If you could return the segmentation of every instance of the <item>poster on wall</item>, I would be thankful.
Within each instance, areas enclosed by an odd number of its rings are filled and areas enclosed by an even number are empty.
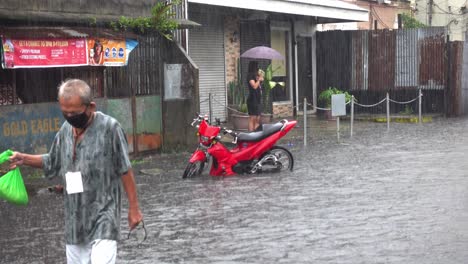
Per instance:
[[[124,66],[128,64],[128,57],[130,53],[138,44],[136,40],[127,39],[115,40],[99,38],[95,39],[87,39],[83,38],[77,39],[38,39],[30,40],[2,38],[2,46],[3,50],[2,63],[2,67],[6,69],[23,68],[65,67],[76,66],[85,66],[89,65],[96,66]]]
[[[88,65],[88,62],[86,48],[86,43],[85,39],[47,39],[19,40],[6,38],[2,38],[3,54],[3,68],[27,68],[48,67],[77,66]]]
[[[114,40],[108,39],[98,38],[96,39],[88,39],[89,65],[93,65],[96,66],[100,65],[107,66],[123,66],[127,65],[128,61],[128,55],[133,48],[136,48],[137,42],[133,40]]]
[[[182,99],[181,93],[182,73],[182,64],[165,64],[164,67],[164,99],[167,100],[178,99]]]

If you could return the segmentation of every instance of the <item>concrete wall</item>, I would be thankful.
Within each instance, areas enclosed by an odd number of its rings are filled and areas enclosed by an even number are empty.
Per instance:
[[[180,45],[177,45],[178,48],[165,48],[166,52],[163,56],[166,63],[171,64],[182,64],[182,73],[181,88],[184,98],[171,100],[166,100],[163,95],[162,107],[163,111],[162,117],[163,137],[163,151],[186,150],[192,150],[197,144],[198,139],[195,134],[197,129],[191,127],[190,125],[197,112],[200,112],[199,95],[199,69],[189,56],[187,56]],[[169,45],[173,47],[173,44],[165,43]]]
[[[57,103],[44,103],[40,104],[23,105],[7,106],[0,107],[0,122],[1,126],[0,141],[0,152],[10,148],[15,150],[36,153],[43,153],[48,151],[50,145],[53,140],[56,133],[60,128],[64,120],[59,107]]]
[[[131,17],[142,16],[150,16],[151,7],[158,1],[149,0],[84,0],[2,0],[0,3],[0,18],[5,18],[15,20],[31,20],[58,21],[62,22],[79,20],[90,21],[95,18],[100,21],[118,20],[119,16],[127,16]]]
[[[0,107],[0,124],[2,124],[0,132],[0,152],[9,148],[24,152],[40,154],[47,152],[57,132],[65,121],[60,110],[58,102],[48,103],[4,106]],[[160,96],[142,96],[136,98],[137,119],[134,126],[131,113],[131,101],[129,98],[113,99],[100,99],[96,100],[98,110],[115,118],[120,122],[127,136],[129,144],[129,151],[133,153],[135,140],[137,142],[139,151],[152,150],[156,150],[161,147],[162,129]]]

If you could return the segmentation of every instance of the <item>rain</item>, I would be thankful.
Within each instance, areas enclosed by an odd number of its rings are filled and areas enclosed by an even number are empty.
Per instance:
[[[422,12],[422,1],[368,1],[369,9],[357,5],[355,0],[270,0],[271,7],[262,0],[242,1],[175,0],[164,1],[74,1],[69,6],[57,0],[51,0],[26,8],[18,1],[0,2],[0,39],[3,45],[0,74],[0,147],[38,154],[47,152],[56,133],[65,121],[57,101],[56,88],[66,78],[81,78],[89,83],[99,111],[116,117],[128,138],[144,227],[130,232],[128,225],[128,199],[123,191],[117,263],[147,264],[152,263],[223,264],[266,263],[308,264],[407,263],[461,264],[468,260],[468,138],[467,97],[467,44],[452,37],[461,34],[456,26],[466,7],[437,6],[430,19],[436,21],[438,13],[458,12],[448,25],[438,26],[403,28],[400,13],[382,13],[387,10]],[[264,70],[269,76],[263,86],[262,123],[272,123],[283,119],[297,120],[297,126],[276,144],[291,152],[294,159],[293,171],[219,176],[209,175],[211,160],[199,176],[183,179],[184,170],[198,145],[197,130],[189,125],[196,114],[206,115],[211,122],[239,132],[248,130],[233,121],[238,113],[246,120],[249,64]],[[42,171],[21,167],[30,202],[21,207],[0,199],[0,264],[66,264],[63,182],[59,179],[46,180]],[[4,52],[13,52],[22,39],[33,40],[28,45],[36,44],[28,56],[38,58],[42,46],[59,45],[80,47],[81,61],[64,60],[52,65],[29,65],[11,56],[6,63]],[[162,9],[170,5],[174,14],[170,21],[182,27],[163,29],[145,28],[149,20],[130,20],[135,14],[150,16],[154,2],[159,2]],[[331,102],[321,101],[320,95],[328,90],[346,94],[341,109],[347,112],[337,120],[331,113]],[[91,50],[95,59],[126,54],[117,61],[90,63],[88,56]],[[97,41],[109,46],[115,39],[119,49],[100,46],[101,55],[94,56]],[[230,148],[234,146],[228,134],[220,141]],[[8,169],[5,164],[0,167],[2,175]],[[133,21],[141,28],[129,28]]]
[[[294,172],[218,177],[209,176],[206,169],[200,177],[182,180],[181,175],[190,153],[157,154],[146,157],[135,166],[140,201],[149,237],[139,246],[136,240],[122,240],[119,245],[119,263],[442,263],[462,263],[468,256],[465,249],[468,245],[468,204],[467,193],[468,185],[466,156],[468,141],[465,135],[468,120],[436,118],[432,123],[416,124],[392,123],[388,133],[384,123],[357,122],[353,138],[349,138],[349,122],[343,121],[340,142],[336,137],[336,123],[328,121],[309,120],[311,136],[307,147],[303,147],[301,128],[296,128],[278,144],[289,148],[295,158]],[[0,229],[1,263],[64,263],[63,214],[61,195],[44,191],[43,187],[52,184],[39,178],[32,186],[30,204],[26,207],[18,207],[1,201],[2,222]],[[126,237],[128,230],[124,203],[121,223],[122,237]]]

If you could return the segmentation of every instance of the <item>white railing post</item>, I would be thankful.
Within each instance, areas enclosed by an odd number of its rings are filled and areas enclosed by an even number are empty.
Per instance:
[[[390,129],[390,104],[389,93],[387,92],[386,96],[387,108],[386,106],[387,114],[387,133]]]
[[[304,147],[308,146],[307,145],[307,99],[308,98],[304,97],[303,107],[304,125],[303,123],[304,129]]]
[[[336,117],[337,125],[337,140],[339,143],[340,139],[340,116],[338,116]]]
[[[422,91],[420,87],[419,92],[419,113],[418,120],[419,124],[422,124]]]
[[[351,138],[353,137],[353,133],[354,117],[354,95],[352,95],[351,100],[351,112],[350,129],[350,136]]]

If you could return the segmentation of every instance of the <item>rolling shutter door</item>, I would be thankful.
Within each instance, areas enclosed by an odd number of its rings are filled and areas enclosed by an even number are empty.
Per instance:
[[[212,108],[213,118],[219,118],[224,122],[227,116],[226,109],[226,100],[225,63],[224,46],[223,20],[221,16],[211,14],[209,15],[201,13],[190,13],[190,19],[202,25],[202,26],[190,30],[189,35],[189,56],[192,58],[199,68],[200,110],[202,114],[209,114],[209,93],[212,93]]]

